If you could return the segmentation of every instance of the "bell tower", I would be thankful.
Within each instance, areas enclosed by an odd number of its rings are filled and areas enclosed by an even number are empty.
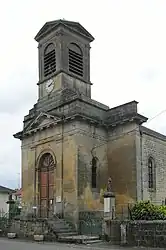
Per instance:
[[[94,39],[92,35],[79,23],[63,20],[57,20],[55,21],[47,22],[40,30],[35,37],[35,39],[38,43],[39,72],[39,80],[38,84],[39,90],[39,101],[54,95],[56,92],[61,90],[65,88],[68,88],[73,90],[88,97],[91,97],[90,67],[90,44]]]

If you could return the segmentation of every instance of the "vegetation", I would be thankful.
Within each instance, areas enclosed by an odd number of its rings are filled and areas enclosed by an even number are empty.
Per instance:
[[[10,218],[11,219],[20,215],[21,212],[21,208],[19,208],[19,204],[17,202],[13,202],[15,203],[11,205],[10,206],[9,212]]]
[[[155,205],[153,204],[149,201],[140,201],[142,202],[137,202],[130,210],[131,219],[134,220],[166,220],[166,206],[162,205]]]

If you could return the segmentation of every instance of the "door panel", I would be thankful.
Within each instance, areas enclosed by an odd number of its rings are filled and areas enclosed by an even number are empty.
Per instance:
[[[40,213],[41,217],[46,218],[47,216],[47,199],[41,199],[40,202],[41,202]]]
[[[39,165],[40,170],[39,175],[39,184],[40,182],[39,188],[40,196],[39,194],[40,200],[39,199],[40,210],[40,214],[42,217],[46,217],[51,216],[52,212],[53,212],[54,202],[54,178],[54,171],[55,165],[51,154],[46,153],[41,157],[41,161]]]

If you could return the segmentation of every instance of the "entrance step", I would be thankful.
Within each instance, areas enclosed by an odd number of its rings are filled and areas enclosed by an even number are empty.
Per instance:
[[[73,236],[78,235],[78,232],[74,231],[69,231],[71,232],[65,232],[56,234],[59,236]]]
[[[52,218],[52,220],[48,219],[47,222],[48,225],[52,232],[58,236],[60,235],[65,236],[75,235],[79,234],[75,231],[75,228],[63,219],[56,218]]]
[[[99,236],[94,236],[78,235],[60,235],[59,234],[58,241],[66,243],[70,243],[83,244],[91,244],[103,242],[99,239]]]
[[[99,243],[103,243],[103,241],[101,240],[87,240],[82,243],[84,244],[94,244],[97,243],[95,244]]]

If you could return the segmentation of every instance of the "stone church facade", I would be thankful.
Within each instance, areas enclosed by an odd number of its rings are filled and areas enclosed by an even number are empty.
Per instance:
[[[36,206],[40,216],[48,217],[55,213],[61,213],[65,216],[77,218],[81,211],[103,211],[103,194],[106,188],[108,178],[112,177],[112,184],[116,199],[116,212],[120,211],[130,203],[140,200],[150,199],[155,202],[161,203],[166,198],[166,137],[143,126],[148,119],[137,112],[137,102],[134,101],[112,108],[91,99],[90,62],[90,44],[95,38],[79,23],[63,20],[59,20],[46,23],[37,34],[35,39],[38,43],[39,67],[38,101],[24,118],[22,131],[13,136],[21,140],[22,174],[22,199],[25,206],[31,207]]]

